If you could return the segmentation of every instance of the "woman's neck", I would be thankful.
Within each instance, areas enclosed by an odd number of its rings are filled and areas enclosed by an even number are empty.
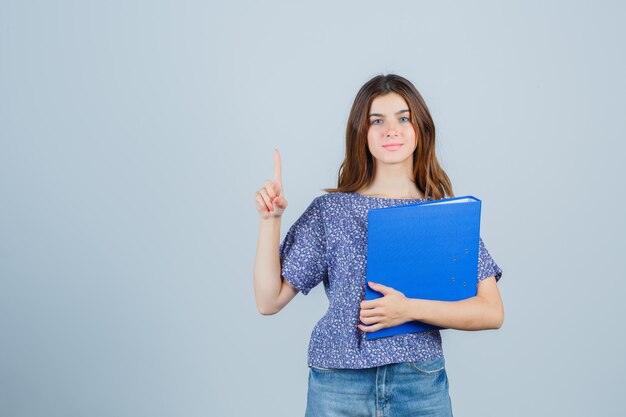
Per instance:
[[[399,183],[387,184],[387,185],[374,182],[372,184],[357,191],[360,194],[375,197],[379,197],[397,199],[410,199],[423,198],[423,195],[414,183],[407,183],[397,184]]]
[[[408,159],[405,163],[391,164],[375,163],[375,173],[374,178],[371,183],[357,192],[361,194],[376,197],[404,199],[407,198],[423,198],[423,194],[416,185],[413,176],[412,161]]]

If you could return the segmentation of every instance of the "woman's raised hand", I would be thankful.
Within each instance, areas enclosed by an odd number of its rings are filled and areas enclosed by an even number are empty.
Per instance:
[[[279,150],[275,149],[274,152],[274,181],[266,180],[263,188],[255,193],[255,201],[257,209],[262,218],[280,217],[286,208],[288,203],[284,196],[284,192],[282,184],[281,171],[281,163]]]

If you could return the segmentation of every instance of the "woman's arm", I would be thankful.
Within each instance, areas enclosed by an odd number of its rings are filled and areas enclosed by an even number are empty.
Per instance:
[[[297,294],[297,290],[281,276],[280,251],[280,231],[281,217],[288,204],[284,196],[284,190],[282,184],[281,163],[279,150],[274,150],[274,182],[266,180],[263,188],[255,193],[255,203],[260,215],[260,227],[254,266],[254,288],[256,304],[260,313],[264,315],[274,314],[281,310]]]
[[[276,314],[279,311],[295,297],[297,290],[287,281],[281,275],[281,269],[279,253],[279,246],[281,217],[270,217],[261,219],[260,227],[254,266],[254,288],[257,307],[260,313],[264,315]]]
[[[502,326],[504,318],[504,309],[494,275],[478,283],[476,296],[458,301],[442,301],[406,298],[400,291],[378,284],[372,284],[371,288],[385,295],[381,299],[362,301],[360,318],[362,322],[370,326],[358,325],[363,332],[370,332],[415,320],[434,325],[451,329],[464,330],[475,330],[498,329]]]
[[[451,302],[416,299],[409,299],[410,309],[410,319],[452,329],[470,330],[498,329],[503,325],[504,315],[504,309],[495,278],[494,275],[481,281],[477,286],[477,295],[467,299]]]

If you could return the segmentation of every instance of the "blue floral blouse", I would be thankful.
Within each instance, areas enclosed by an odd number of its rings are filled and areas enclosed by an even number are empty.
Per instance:
[[[366,279],[367,227],[367,212],[371,209],[417,203],[424,199],[396,199],[366,196],[358,193],[333,192],[316,197],[304,212],[289,229],[279,248],[282,276],[305,295],[322,281],[329,300],[329,309],[313,328],[308,351],[308,366],[359,369],[394,363],[419,361],[443,356],[441,336],[439,329],[372,339],[367,339],[365,333],[358,329],[360,304],[365,295]],[[492,258],[480,237],[477,282],[494,275],[498,282],[503,272]]]

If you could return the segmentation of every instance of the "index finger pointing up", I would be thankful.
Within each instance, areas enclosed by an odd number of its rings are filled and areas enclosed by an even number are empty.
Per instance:
[[[281,163],[280,154],[277,148],[274,151],[274,182],[277,183],[282,186],[281,167]]]

